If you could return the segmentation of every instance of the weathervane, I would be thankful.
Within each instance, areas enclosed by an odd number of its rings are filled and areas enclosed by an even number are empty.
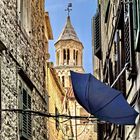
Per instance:
[[[68,17],[70,13],[71,10],[72,12],[71,6],[72,8],[72,3],[68,3],[67,9],[64,10],[68,12]]]

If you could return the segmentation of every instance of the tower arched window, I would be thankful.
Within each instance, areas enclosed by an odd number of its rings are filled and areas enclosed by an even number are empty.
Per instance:
[[[62,76],[62,82],[63,88],[65,85],[65,78],[66,77]]]
[[[63,49],[63,52],[64,64],[66,63],[66,51],[67,50]]]
[[[70,56],[70,52],[68,48],[67,50],[67,64],[69,64]]]
[[[73,50],[73,56],[74,66],[75,64],[75,50]]]
[[[78,51],[76,51],[76,65],[78,65]]]

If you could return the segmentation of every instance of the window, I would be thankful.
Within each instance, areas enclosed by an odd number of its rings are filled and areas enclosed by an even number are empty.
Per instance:
[[[31,1],[29,0],[18,0],[17,3],[17,8],[18,22],[21,26],[22,27],[23,27],[27,34],[28,36],[30,34],[31,30]]]
[[[133,3],[133,26],[134,36],[134,40],[135,50],[139,52],[140,52],[140,12],[139,14],[140,8],[140,1],[138,0],[134,0]]]
[[[66,64],[66,50],[64,48],[63,53],[64,65]]]
[[[20,128],[20,140],[29,140],[31,138],[32,134],[32,128],[31,119],[31,115],[30,113],[26,114],[27,113],[24,113],[20,114],[19,122]],[[31,110],[31,92],[30,90],[25,83],[21,80],[20,79],[19,89],[20,89],[19,93],[20,91],[19,95],[20,93],[19,104],[21,109],[25,110],[28,109],[26,110]]]
[[[65,85],[65,79],[63,75],[62,77],[62,82],[63,88]]]
[[[69,64],[70,56],[70,52],[68,48],[67,50],[67,64]]]
[[[135,78],[136,76],[136,63],[135,58],[134,43],[133,28],[133,23],[132,12],[134,11],[132,7],[132,5],[131,3],[128,9],[130,9],[126,11],[124,12],[127,13],[127,11],[128,11],[129,16],[125,18],[124,27],[124,40],[125,52],[126,62],[129,63],[129,67],[128,68],[129,74],[128,79],[130,80],[131,78]]]
[[[78,51],[76,51],[76,65],[78,65]]]
[[[59,117],[56,117],[56,129],[59,130]],[[59,112],[57,108],[55,106],[55,115],[58,116],[59,114]]]
[[[73,50],[73,58],[75,61],[75,50]]]
[[[73,50],[73,60],[75,66],[75,50]]]
[[[93,18],[93,38],[94,42],[93,40],[94,44],[93,43],[94,46],[94,55],[96,55],[100,60],[101,58],[101,34],[100,19],[100,10],[98,10],[96,14]]]

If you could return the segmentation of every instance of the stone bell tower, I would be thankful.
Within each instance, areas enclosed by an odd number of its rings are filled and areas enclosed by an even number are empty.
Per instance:
[[[78,37],[71,23],[70,17],[68,14],[67,18],[66,23],[63,30],[55,44],[56,62],[56,64],[55,68],[58,75],[63,86],[64,87],[67,89],[69,86],[70,88],[70,70],[84,73],[83,64],[83,46]]]

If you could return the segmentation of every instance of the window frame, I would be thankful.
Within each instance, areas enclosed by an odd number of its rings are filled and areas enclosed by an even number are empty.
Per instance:
[[[23,32],[28,36],[30,36],[31,30],[31,0],[17,0],[17,17],[18,23],[20,26]]]
[[[55,123],[56,127],[56,130],[59,131],[60,129],[59,117],[56,117]],[[55,107],[55,115],[58,116],[59,115],[59,111],[57,107]]]
[[[19,116],[19,122],[20,134],[19,132],[20,136],[20,140],[30,140],[32,136],[32,121],[32,117],[30,113],[26,114],[26,115],[22,113],[20,113]],[[32,106],[31,104],[32,102],[31,90],[23,80],[20,76],[18,80],[19,92],[18,90],[19,96],[19,107],[20,109],[24,109],[23,106],[24,108],[23,97],[23,91],[26,91],[27,96],[27,102],[26,109],[27,109],[31,110]],[[26,132],[24,132],[23,123],[24,118],[22,117],[26,117],[27,120],[26,119],[27,123],[26,126],[27,126],[26,130],[27,129]],[[30,108],[29,105],[29,100],[28,98],[30,98]],[[28,120],[29,118],[30,120],[30,121]],[[31,127],[31,128],[27,128],[29,127]],[[29,116],[30,118],[27,117]]]
[[[97,11],[96,12],[96,13],[93,18],[93,41],[94,39],[93,43],[94,49],[94,54],[97,58],[101,60],[102,59],[101,54],[101,17],[100,13],[101,15],[100,10],[100,6]]]

